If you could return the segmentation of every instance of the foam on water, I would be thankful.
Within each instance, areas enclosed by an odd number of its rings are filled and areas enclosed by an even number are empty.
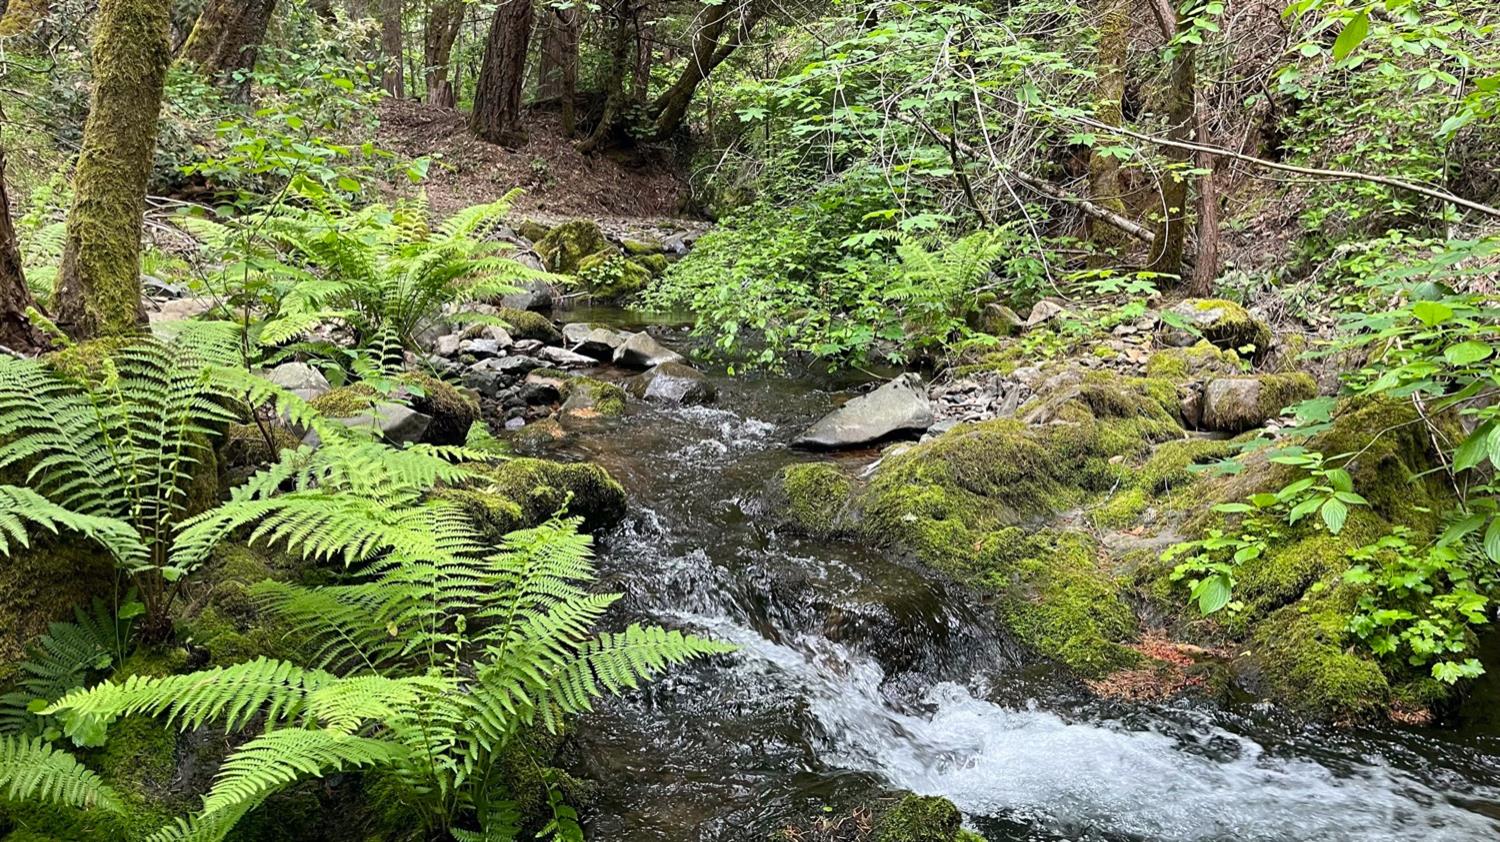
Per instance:
[[[803,693],[822,733],[824,759],[833,766],[877,773],[898,788],[950,798],[969,815],[1020,819],[1081,837],[1091,833],[1180,842],[1216,840],[1474,840],[1500,837],[1500,822],[1470,810],[1369,752],[1336,770],[1311,759],[1275,756],[1251,739],[1203,720],[1184,734],[1132,729],[1114,722],[1073,722],[1046,710],[1002,708],[953,683],[935,685],[912,713],[895,709],[881,692],[882,672],[874,662],[822,637],[806,636],[782,646],[724,618],[699,615],[678,618],[743,647],[738,670],[776,672]],[[1500,790],[1472,794],[1492,810],[1500,803]]]

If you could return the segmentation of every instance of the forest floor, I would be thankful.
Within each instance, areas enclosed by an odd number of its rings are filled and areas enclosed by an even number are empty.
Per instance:
[[[483,142],[468,132],[465,115],[457,111],[409,101],[388,100],[381,105],[377,144],[411,159],[427,155],[435,160],[423,185],[434,212],[441,217],[473,205],[495,200],[517,186],[526,191],[516,204],[517,210],[542,217],[612,219],[658,219],[682,216],[689,190],[679,168],[665,152],[648,148],[612,151],[584,156],[562,132],[559,114],[548,111],[535,111],[528,120],[529,138],[522,147],[511,149]]]

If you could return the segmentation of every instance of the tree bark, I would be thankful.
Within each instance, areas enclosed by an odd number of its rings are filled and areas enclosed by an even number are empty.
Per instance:
[[[44,339],[27,318],[26,310],[34,305],[25,280],[18,238],[12,222],[5,178],[6,161],[4,148],[0,145],[0,346],[18,352],[32,352],[44,348]]]
[[[542,40],[538,60],[538,99],[543,100],[557,99],[560,106],[564,135],[571,135],[576,127],[576,103],[581,9],[577,6],[565,9],[549,7],[544,13],[544,23],[541,34]]]
[[[0,37],[9,37],[30,31],[50,15],[50,0],[9,0],[0,11]]]
[[[1097,120],[1112,126],[1123,125],[1122,105],[1125,91],[1127,50],[1129,40],[1131,0],[1107,0],[1099,27],[1099,40],[1096,62],[1096,80]],[[1118,158],[1102,154],[1097,141],[1089,155],[1089,194],[1093,203],[1122,217],[1127,215]],[[1111,265],[1116,259],[1116,253],[1129,243],[1119,228],[1091,217],[1088,231],[1096,250],[1090,257],[1090,265],[1096,268]]]
[[[649,95],[650,80],[653,61],[653,52],[655,33],[653,24],[641,24],[637,14],[636,29],[636,58],[631,88],[631,100],[643,104]]]
[[[681,125],[699,86],[715,68],[724,62],[746,41],[762,13],[759,3],[753,3],[742,9],[731,8],[727,3],[723,6],[705,7],[704,13],[708,17],[694,34],[692,52],[684,69],[672,86],[655,101],[648,113],[655,122],[650,139],[661,140],[671,136]],[[730,33],[721,44],[720,39],[727,29]]]
[[[1152,271],[1183,276],[1187,227],[1188,184],[1192,177],[1184,172],[1190,165],[1211,170],[1213,156],[1181,146],[1167,146],[1166,153],[1172,171],[1161,183],[1161,214],[1155,225],[1157,234],[1148,264]],[[1169,124],[1167,139],[1180,143],[1192,143],[1195,133],[1206,133],[1206,116],[1198,106],[1196,71],[1196,49],[1191,43],[1179,44],[1173,56],[1167,114]],[[1210,288],[1217,273],[1218,212],[1216,192],[1211,175],[1197,179],[1199,222],[1201,235],[1199,260],[1204,264],[1196,268],[1193,283],[1194,290]],[[1181,24],[1169,0],[1151,0],[1151,8],[1164,38],[1169,41],[1177,34]],[[1204,144],[1208,138],[1199,136],[1196,141]]]
[[[601,117],[588,136],[577,144],[578,151],[590,153],[602,147],[612,134],[620,114],[624,92],[624,78],[629,55],[631,14],[628,8],[628,0],[617,0],[608,11],[613,18],[614,30],[611,43],[610,60],[606,74],[604,86],[606,97]]]
[[[452,51],[462,23],[465,5],[461,0],[433,0],[430,5],[424,31],[424,69],[426,85],[426,100],[431,105],[449,108],[456,106],[456,92],[449,73]]]
[[[502,0],[494,13],[477,84],[471,126],[476,135],[488,142],[509,146],[524,144],[526,135],[522,123],[522,96],[526,63],[534,17],[533,0]]]
[[[210,77],[231,80],[236,73],[252,71],[275,9],[276,0],[209,0],[200,14],[179,56],[180,60]],[[241,99],[249,95],[249,79],[243,77],[234,86]]]
[[[144,321],[140,279],[140,256],[146,189],[153,158],[166,73],[170,61],[169,24],[171,0],[100,0],[94,35],[92,92],[74,182],[74,198],[69,215],[56,300],[57,322],[69,335],[79,339],[135,333]]]
[[[403,23],[404,0],[382,0],[380,8],[381,36],[380,40],[381,54],[384,65],[382,77],[382,88],[391,96],[400,99],[405,98],[405,87]]]

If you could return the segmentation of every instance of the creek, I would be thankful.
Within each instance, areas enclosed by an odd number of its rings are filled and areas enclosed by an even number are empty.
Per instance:
[[[684,628],[739,644],[737,654],[674,672],[648,689],[604,706],[581,728],[568,764],[599,783],[588,817],[593,838],[615,842],[759,842],[793,822],[847,811],[906,790],[949,797],[991,842],[1018,840],[1472,840],[1500,838],[1500,737],[1451,730],[1309,726],[1249,702],[1227,709],[1192,700],[1140,705],[1103,701],[1005,637],[983,602],[935,576],[869,548],[801,538],[778,531],[772,480],[794,461],[831,457],[792,451],[786,442],[832,406],[833,395],[854,382],[830,377],[785,377],[709,370],[720,397],[711,407],[668,407],[633,402],[624,419],[564,444],[562,456],[600,462],[627,488],[632,508],[624,524],[598,540],[605,587],[625,593],[621,618]],[[643,316],[588,311],[567,316],[641,329]],[[856,471],[879,456],[873,451],[836,457]],[[666,343],[689,345],[681,330],[657,325]]]

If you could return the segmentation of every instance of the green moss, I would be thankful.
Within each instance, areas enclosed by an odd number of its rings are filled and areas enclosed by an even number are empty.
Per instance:
[[[653,277],[651,271],[636,261],[622,256],[617,252],[610,250],[592,254],[582,259],[577,265],[577,276],[584,289],[594,298],[609,301],[621,301],[643,291]]]
[[[551,230],[551,228],[544,224],[534,220],[527,219],[520,222],[516,229],[518,234],[528,240],[534,243],[544,239]]]
[[[1202,314],[1212,314],[1212,319],[1197,325],[1204,338],[1216,346],[1229,350],[1237,350],[1246,346],[1253,346],[1256,354],[1264,353],[1269,347],[1272,337],[1268,327],[1256,319],[1242,306],[1235,302],[1224,299],[1193,299],[1183,303]]]
[[[649,254],[633,258],[634,262],[648,271],[653,278],[659,277],[665,273],[670,265],[670,261],[665,254]]]
[[[432,420],[422,438],[425,443],[440,445],[457,445],[465,442],[471,426],[482,418],[478,399],[473,393],[426,374],[418,372],[409,372],[402,376],[405,383],[412,385],[419,394],[414,393],[410,401],[413,409],[430,416]]]
[[[626,239],[623,243],[624,251],[633,256],[646,256],[660,254],[663,249],[661,242],[653,240],[644,240]]]
[[[1163,379],[1176,383],[1190,382],[1209,374],[1231,374],[1240,371],[1239,357],[1232,351],[1224,351],[1205,340],[1187,348],[1168,348],[1157,351],[1148,358],[1146,369],[1146,377]]]
[[[301,442],[290,430],[280,423],[268,423],[264,428],[256,424],[230,424],[219,446],[220,466],[232,475],[241,474],[238,478],[242,479],[254,470],[276,461],[282,451],[299,447]]]
[[[462,508],[482,534],[494,540],[508,533],[534,524],[519,503],[502,494],[471,488],[457,489],[450,488],[433,491],[433,497],[453,502]]]
[[[1093,542],[1081,533],[1045,532],[1025,542],[1025,557],[986,572],[981,579],[1003,594],[998,608],[1003,621],[1021,640],[1040,653],[1084,675],[1097,677],[1138,664],[1140,655],[1119,642],[1133,638],[1137,631],[1133,610],[1122,600],[1120,584],[1098,567]]]
[[[1317,395],[1318,390],[1316,381],[1309,375],[1304,372],[1268,374],[1258,376],[1260,386],[1258,412],[1265,417],[1272,418],[1279,416],[1285,408]]]
[[[1434,438],[1456,443],[1465,437],[1454,418],[1441,416],[1424,420],[1410,401],[1390,399],[1352,401],[1340,406],[1330,429],[1313,440],[1311,446],[1329,457],[1352,456],[1343,466],[1350,472],[1356,491],[1369,500],[1375,512],[1390,522],[1429,532],[1437,527],[1438,514],[1452,501],[1453,493],[1441,473],[1429,469],[1442,463],[1432,444]],[[1435,431],[1426,427],[1429,420],[1438,426]],[[1284,472],[1273,480],[1284,478]]]
[[[131,336],[116,336],[78,343],[46,355],[42,359],[53,369],[63,376],[82,384],[93,387],[108,383],[119,376],[115,362],[120,351],[138,339]]]
[[[1166,494],[1189,484],[1197,477],[1189,470],[1194,465],[1228,457],[1237,452],[1238,448],[1233,441],[1195,438],[1164,442],[1156,447],[1148,459],[1135,474],[1134,486],[1154,495]]]
[[[1261,557],[1241,565],[1237,575],[1236,596],[1245,601],[1246,607],[1235,620],[1241,624],[1255,620],[1282,606],[1297,600],[1316,582],[1336,583],[1339,577],[1350,565],[1347,553],[1373,542],[1389,531],[1389,525],[1367,509],[1356,507],[1351,512],[1345,528],[1336,536],[1307,524],[1289,539],[1276,543]]]
[[[781,481],[782,489],[787,499],[786,516],[795,527],[811,535],[824,536],[835,535],[848,530],[845,520],[853,490],[853,483],[845,473],[834,465],[824,462],[815,462],[789,466],[782,472]]]
[[[529,339],[558,345],[562,340],[562,333],[549,318],[539,313],[512,308],[500,308],[497,315],[507,324],[507,330],[515,339]]]
[[[312,399],[309,404],[313,409],[325,416],[333,418],[348,418],[370,411],[377,398],[377,394],[371,387],[361,384],[332,389]]]
[[[566,375],[566,383],[565,400],[562,409],[565,415],[577,417],[617,417],[625,412],[627,396],[622,387],[594,378],[578,375]]]
[[[69,533],[56,536],[39,530],[33,534],[31,547],[0,558],[0,664],[13,664],[24,656],[27,646],[54,621],[71,618],[74,606],[90,604],[94,598],[104,598],[114,593],[115,568],[108,554],[91,542]]]
[[[1347,617],[1352,605],[1352,592],[1339,586],[1320,596],[1278,609],[1259,625],[1253,637],[1253,652],[1262,667],[1261,678],[1275,696],[1300,712],[1324,718],[1341,719],[1358,718],[1382,707],[1389,695],[1390,687],[1378,664],[1352,647],[1348,638]]]
[[[1097,527],[1108,529],[1124,529],[1136,523],[1149,505],[1149,497],[1142,488],[1130,488],[1119,492],[1091,511],[1090,518],[1093,524]]]
[[[954,842],[961,828],[962,816],[953,803],[945,798],[913,795],[908,795],[882,816],[875,830],[874,842]]]
[[[568,514],[584,517],[587,529],[600,529],[613,525],[625,515],[626,499],[623,488],[601,467],[586,463],[563,463],[540,459],[518,457],[478,468],[483,478],[468,490],[497,496],[519,508],[521,525],[535,525],[566,509]],[[509,507],[501,506],[497,511],[509,511]]]
[[[535,245],[536,250],[550,271],[567,274],[575,273],[581,268],[580,263],[585,257],[602,252],[617,253],[613,245],[608,242],[597,224],[589,220],[574,220],[562,224],[546,233]]]

